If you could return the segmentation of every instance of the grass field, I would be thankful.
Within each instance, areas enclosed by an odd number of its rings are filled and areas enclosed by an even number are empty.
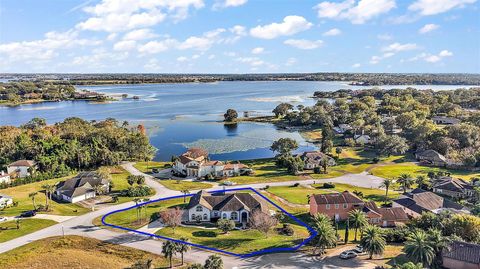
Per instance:
[[[196,182],[180,180],[179,181],[175,180],[159,180],[158,182],[170,189],[179,191],[186,190],[198,190],[211,188],[213,185],[208,183],[200,182]]]
[[[144,173],[151,173],[152,169],[155,168],[159,169],[159,170],[168,168],[169,165],[171,165],[171,162],[159,162],[151,161],[149,162],[138,162],[133,165],[135,168]]]
[[[0,223],[0,228],[7,228],[7,230],[0,229],[0,243],[8,241],[13,239],[42,229],[52,225],[56,224],[56,222],[51,220],[39,219],[22,219],[20,223],[20,228],[16,230],[16,221],[9,221]],[[2,260],[0,257],[0,261]],[[0,264],[1,266],[1,261]]]
[[[226,179],[226,181],[230,181],[239,184],[259,183],[264,182],[275,182],[296,180],[300,180],[300,176],[291,175],[284,169],[277,168],[274,162],[274,159],[259,159],[253,160],[242,161],[242,163],[246,164],[252,167],[254,171],[254,175],[250,176],[242,176],[234,177]]]
[[[268,236],[256,230],[237,230],[231,231],[227,234],[223,234],[219,229],[210,229],[208,230],[199,228],[187,227],[177,227],[174,234],[171,228],[164,228],[156,232],[156,234],[177,239],[183,237],[188,238],[190,242],[199,244],[240,254],[248,253],[254,251],[277,247],[290,247],[296,245],[309,236],[307,229],[297,225],[291,225],[295,232],[293,236],[289,236],[279,235],[276,231],[272,230],[268,233]]]
[[[372,169],[370,171],[373,175],[385,178],[396,178],[403,174],[408,174],[413,177],[421,175],[426,176],[428,172],[432,171],[435,172],[441,171],[448,172],[452,174],[452,176],[462,178],[467,180],[473,177],[479,177],[480,173],[462,170],[454,170],[435,167],[420,166],[415,163],[411,162],[407,162],[403,163],[389,165],[379,166]]]
[[[68,236],[64,237],[52,237],[33,242],[10,251],[0,254],[0,268],[35,269],[66,268],[84,268],[88,269],[101,268],[124,268],[129,267],[138,261],[145,261],[151,259],[154,268],[168,268],[168,261],[161,256],[132,248],[103,242],[95,239],[76,236]],[[177,258],[173,263],[178,266],[179,262]],[[186,266],[175,268],[186,268]]]

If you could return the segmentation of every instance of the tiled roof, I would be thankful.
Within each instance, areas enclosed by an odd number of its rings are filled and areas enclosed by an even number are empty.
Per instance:
[[[448,258],[469,263],[476,264],[480,264],[480,245],[476,244],[469,243],[456,241],[453,241],[448,248],[443,251],[442,256]]]
[[[199,157],[206,157],[208,156],[208,152],[204,149],[200,148],[190,148],[183,154],[182,155],[190,157],[195,159]]]
[[[31,160],[18,160],[10,164],[8,165],[10,166],[23,166],[30,167],[35,165],[35,161]]]
[[[313,195],[315,201],[317,205],[320,204],[333,204],[354,203],[363,203],[363,202],[360,198],[353,194],[347,191],[340,193],[318,194]]]

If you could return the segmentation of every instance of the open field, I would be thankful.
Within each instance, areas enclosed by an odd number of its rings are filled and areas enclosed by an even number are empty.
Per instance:
[[[227,234],[223,234],[219,229],[206,229],[190,227],[177,227],[174,234],[171,228],[164,228],[156,232],[156,234],[177,239],[183,237],[188,238],[190,242],[191,242],[240,254],[242,254],[269,248],[280,247],[290,247],[296,245],[309,236],[307,229],[297,225],[291,225],[295,232],[294,236],[289,236],[279,235],[276,231],[272,230],[268,233],[268,236],[256,230],[237,230],[231,231]]]
[[[0,223],[0,228],[7,228],[7,230],[0,229],[0,243],[8,241],[13,239],[42,229],[52,225],[56,224],[57,222],[51,220],[39,219],[21,219],[19,229],[16,229],[16,221],[9,221]],[[0,266],[2,259],[0,257]]]
[[[126,268],[138,261],[145,261],[151,259],[154,268],[168,268],[168,261],[161,256],[152,254],[147,252],[128,247],[103,242],[95,239],[76,236],[67,236],[65,237],[52,237],[33,242],[0,255],[0,268],[37,269],[62,268]],[[179,264],[179,260],[175,260],[173,264]],[[187,268],[186,267],[175,267],[177,268]]]
[[[266,182],[276,182],[296,180],[300,180],[300,176],[290,175],[285,169],[277,168],[275,164],[274,159],[259,159],[255,160],[251,160],[243,161],[241,162],[250,166],[254,171],[254,175],[248,176],[241,176],[229,178],[224,181],[230,181],[239,184],[244,184]]]
[[[158,182],[170,189],[179,191],[186,190],[192,191],[193,190],[198,190],[210,188],[214,185],[208,183],[191,181],[179,180],[180,181],[174,180],[159,180]]]
[[[136,162],[133,166],[140,171],[144,173],[150,174],[153,168],[159,169],[160,170],[164,169],[169,168],[169,165],[171,165],[171,162],[160,162],[150,161],[148,162]]]
[[[396,178],[403,174],[408,174],[413,177],[416,177],[421,175],[426,176],[430,171],[437,172],[442,171],[451,173],[452,176],[462,178],[467,180],[476,177],[480,176],[480,172],[474,172],[462,170],[457,170],[447,169],[435,167],[422,166],[412,162],[402,163],[389,165],[385,165],[372,168],[370,171],[373,175],[385,178]]]

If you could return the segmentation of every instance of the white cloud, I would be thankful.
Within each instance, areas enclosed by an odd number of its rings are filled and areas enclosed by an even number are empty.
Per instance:
[[[82,30],[117,32],[129,30],[137,28],[152,26],[162,22],[169,16],[174,20],[180,20],[186,18],[190,9],[198,9],[204,6],[203,0],[184,0],[180,1],[168,0],[153,0],[149,1],[129,0],[103,0],[96,5],[83,8],[84,11],[92,16],[84,21],[77,24],[76,27]]]
[[[112,33],[107,36],[107,40],[111,41],[115,39],[118,35],[117,33]]]
[[[137,29],[139,30],[134,30],[129,32],[124,35],[123,39],[126,40],[141,40],[153,38],[158,36],[157,34],[153,33],[154,32],[150,29]]]
[[[389,34],[381,34],[377,35],[377,38],[381,40],[386,40],[384,41],[392,40],[393,38],[393,36]]]
[[[382,14],[388,12],[392,9],[396,7],[395,0],[359,0],[358,2],[355,0],[348,0],[341,2],[331,2],[325,1],[320,3],[314,7],[317,11],[317,16],[321,18],[340,19],[346,19],[350,20],[354,24],[362,24],[369,20]]]
[[[266,64],[265,62],[257,57],[241,57],[234,59],[239,62],[246,63],[254,67],[259,66]]]
[[[425,16],[438,14],[443,13],[455,8],[463,7],[468,4],[476,3],[476,0],[417,0],[408,7],[409,10],[419,12],[420,14]]]
[[[291,66],[297,63],[297,59],[292,57],[290,58],[288,58],[285,64],[287,66]]]
[[[265,39],[272,39],[276,38],[280,36],[289,36],[307,30],[313,26],[313,24],[307,21],[304,17],[292,15],[293,16],[288,16],[284,17],[283,22],[279,23],[273,23],[266,25],[260,26],[260,25],[250,29],[250,34],[255,37]]]
[[[392,52],[388,52],[383,54],[383,58],[389,58],[395,55],[396,54]]]
[[[444,58],[453,56],[453,53],[447,50],[443,50],[437,54],[422,53],[415,56],[415,57],[408,59],[408,61],[412,61],[423,60],[430,63],[435,63],[439,62]]]
[[[369,62],[371,64],[376,64],[380,62],[381,58],[382,57],[376,56],[372,56]]]
[[[435,30],[439,28],[439,25],[433,24],[427,24],[425,25],[421,28],[420,28],[418,32],[422,34],[424,34]]]
[[[188,58],[184,56],[181,56],[176,59],[178,62],[185,62],[189,60]]]
[[[232,27],[228,30],[235,34],[241,36],[243,36],[247,35],[246,28],[243,26],[240,25],[236,25]]]
[[[145,70],[150,71],[157,71],[161,70],[161,65],[160,67],[159,63],[157,59],[150,59],[144,66]]]
[[[440,57],[446,57],[453,56],[453,53],[447,50],[442,50],[439,54]]]
[[[341,34],[342,33],[341,30],[340,30],[337,28],[333,28],[323,33],[324,36],[336,36]]]
[[[249,1],[247,0],[217,0],[213,6],[212,8],[215,10],[216,10],[229,7],[235,7],[243,5],[247,3]]]
[[[262,47],[257,47],[253,49],[252,49],[251,53],[254,54],[260,54],[264,52],[264,48]]]
[[[289,39],[285,41],[284,40],[284,44],[288,45],[301,49],[307,50],[311,49],[315,49],[319,47],[323,44],[323,41],[322,40],[318,40],[314,41],[303,39]]]
[[[115,42],[113,49],[116,51],[126,51],[131,50],[135,48],[137,44],[136,41],[132,40],[122,40],[124,41],[120,41],[116,43]]]
[[[356,63],[352,65],[352,68],[357,68],[361,67],[361,64],[360,63]]]
[[[173,46],[177,45],[178,43],[179,42],[173,39],[165,39],[167,40],[157,41],[152,41],[145,43],[147,44],[141,45],[137,50],[141,53],[147,53],[152,54],[162,52],[167,50]]]
[[[419,48],[416,44],[412,43],[400,44],[402,43],[395,42],[397,43],[393,43],[387,46],[382,48],[383,51],[388,52],[399,52],[403,51],[414,50]]]

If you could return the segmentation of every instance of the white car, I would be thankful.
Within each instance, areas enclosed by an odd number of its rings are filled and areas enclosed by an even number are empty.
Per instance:
[[[0,217],[0,222],[4,222],[8,220],[7,219],[6,217]]]
[[[349,259],[357,257],[357,253],[353,251],[349,250],[350,251],[345,251],[340,254],[340,258],[343,259]]]

